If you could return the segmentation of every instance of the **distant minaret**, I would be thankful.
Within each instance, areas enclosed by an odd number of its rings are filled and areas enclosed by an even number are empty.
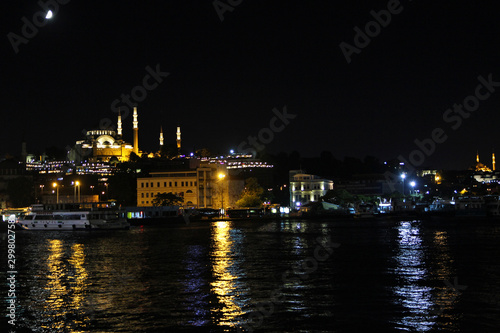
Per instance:
[[[121,112],[119,111],[118,119],[117,124],[117,132],[118,136],[122,137],[122,127]]]
[[[162,127],[160,129],[160,138],[159,136],[160,150],[162,146],[163,146],[164,142]]]
[[[136,155],[137,154],[139,153],[138,142],[138,120],[137,107],[134,107],[133,116],[133,136],[134,138],[133,151]]]
[[[177,146],[178,152],[180,152],[181,146],[181,134],[180,127],[177,127],[177,133],[176,131],[177,139]]]
[[[476,158],[478,164],[479,162],[479,154],[477,150],[477,157]]]
[[[492,171],[495,171],[496,167],[495,156],[495,154],[493,150],[492,157]]]

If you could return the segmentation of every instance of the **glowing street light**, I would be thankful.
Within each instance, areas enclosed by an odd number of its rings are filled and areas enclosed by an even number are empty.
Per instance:
[[[73,184],[75,185],[74,192],[74,201],[76,204],[76,199],[77,193],[78,191],[78,202],[80,202],[80,183],[81,182],[77,181]]]
[[[56,202],[58,205],[59,201],[59,188],[57,183],[55,182],[52,184],[55,189],[56,187]]]
[[[49,10],[46,15],[45,18],[47,19],[51,19],[53,16],[53,12],[50,10]]]
[[[416,184],[416,182],[415,181],[411,181],[410,184],[412,188],[413,194],[415,194],[415,192],[414,188]]]

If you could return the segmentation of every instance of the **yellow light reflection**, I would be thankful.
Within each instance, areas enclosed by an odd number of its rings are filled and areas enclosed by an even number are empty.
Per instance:
[[[74,269],[74,273],[72,287],[72,292],[71,307],[78,313],[84,313],[85,301],[85,293],[87,289],[88,285],[87,281],[88,277],[88,274],[84,266],[85,260],[84,248],[83,244],[74,244],[72,247],[72,257],[68,260],[70,264],[72,264]],[[75,326],[85,326],[85,316],[84,318],[76,319],[73,322]]]
[[[65,275],[65,270],[63,260],[63,241],[59,240],[49,240],[49,256],[47,260],[48,269],[46,290],[50,292],[45,303],[45,313],[52,318],[51,319],[50,326],[42,326],[42,328],[49,329],[56,329],[61,330],[66,326],[63,319],[67,314],[67,309],[65,305],[64,297],[68,292],[66,287],[63,282]],[[51,315],[55,310],[57,314]]]
[[[447,241],[448,236],[446,231],[436,231],[434,235],[434,244],[436,248],[433,252],[435,253],[436,257],[436,263],[438,267],[434,273],[437,274],[439,279],[444,280],[448,279],[452,276],[452,272],[451,265],[452,259],[449,252],[449,247]]]
[[[436,257],[435,263],[437,267],[433,272],[436,276],[437,280],[444,282],[435,288],[435,300],[436,314],[441,317],[441,321],[445,322],[444,325],[452,330],[458,330],[456,315],[450,314],[456,305],[460,292],[453,288],[454,278],[457,275],[453,268],[453,258],[450,253],[450,249],[448,243],[448,235],[446,231],[435,231],[434,236],[434,247],[433,252]],[[448,285],[444,283],[448,281]]]
[[[222,305],[222,308],[214,308],[210,311],[220,313],[221,318],[218,324],[222,326],[236,327],[236,318],[244,314],[236,303],[237,294],[235,294],[235,287],[234,282],[238,277],[231,274],[230,270],[234,262],[232,255],[232,250],[233,242],[230,236],[231,222],[227,221],[219,221],[214,223],[213,236],[213,244],[211,256],[212,258],[212,268],[214,280],[211,284],[211,292],[216,295],[219,301]]]
[[[74,244],[71,249],[71,257],[65,260],[65,248],[63,240],[49,240],[48,248],[49,254],[47,261],[47,283],[45,289],[48,294],[44,306],[44,318],[42,328],[49,330],[53,330],[69,332],[82,332],[76,329],[88,326],[90,319],[85,314],[85,297],[88,285],[87,281],[88,274],[84,265],[85,261],[84,246],[81,244]],[[71,321],[67,320],[72,317]]]

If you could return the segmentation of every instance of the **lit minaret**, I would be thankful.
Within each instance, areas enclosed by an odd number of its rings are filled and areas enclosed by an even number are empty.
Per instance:
[[[137,154],[139,153],[138,142],[138,120],[137,107],[134,107],[133,116],[133,135],[134,139],[133,152]]]
[[[162,127],[161,126],[160,133],[159,141],[160,143],[160,148],[163,146],[164,142]]]
[[[177,148],[180,153],[181,145],[181,134],[180,127],[177,127],[177,133],[176,131],[177,139]]]
[[[495,171],[496,168],[495,163],[496,165],[495,158],[495,154],[493,151],[492,156],[492,171]]]
[[[117,134],[120,136],[122,136],[122,125],[121,114],[119,110],[119,112],[117,124]]]
[[[477,163],[479,163],[479,154],[477,150],[477,159],[476,157]]]

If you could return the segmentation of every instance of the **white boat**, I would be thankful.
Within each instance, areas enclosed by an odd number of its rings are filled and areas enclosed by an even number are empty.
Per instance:
[[[17,222],[22,229],[29,230],[82,230],[99,229],[103,230],[114,229],[128,229],[130,225],[125,218],[124,213],[114,210],[59,210],[42,210],[34,205],[29,213],[23,216],[20,216]]]
[[[74,230],[91,229],[92,227],[89,220],[89,211],[32,211],[18,219],[18,223],[20,227],[26,230]]]

